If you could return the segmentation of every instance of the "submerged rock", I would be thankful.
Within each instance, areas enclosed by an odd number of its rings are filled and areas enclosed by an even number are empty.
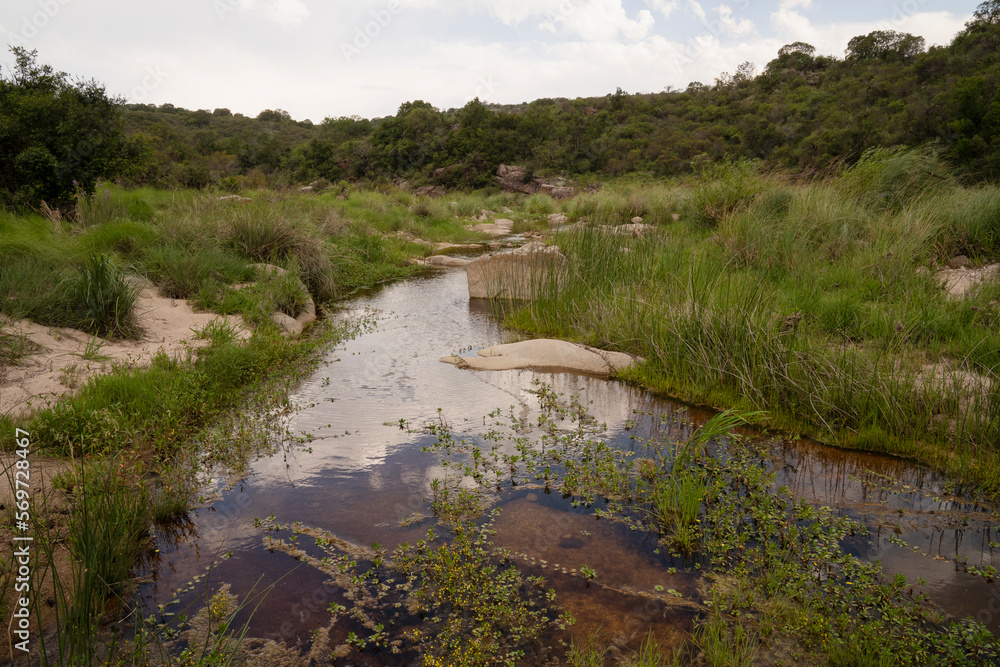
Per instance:
[[[461,357],[454,355],[443,357],[440,361],[473,370],[505,370],[527,368],[577,372],[603,376],[607,376],[638,363],[636,357],[623,353],[606,351],[570,342],[550,339],[537,339],[495,346],[480,350],[477,357]]]
[[[488,255],[478,258],[467,266],[469,294],[471,298],[531,299],[544,289],[560,282],[565,268],[566,258],[557,246],[548,246],[540,242],[532,242],[512,252]]]

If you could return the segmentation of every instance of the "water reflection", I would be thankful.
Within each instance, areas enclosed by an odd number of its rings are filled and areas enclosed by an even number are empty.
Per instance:
[[[214,582],[227,581],[241,597],[273,586],[260,619],[254,618],[250,631],[264,633],[280,618],[283,638],[307,642],[322,614],[315,600],[333,600],[338,593],[318,573],[285,554],[267,551],[253,519],[275,515],[281,523],[299,521],[364,546],[375,541],[388,548],[421,538],[429,525],[414,518],[429,515],[430,481],[443,473],[433,458],[420,451],[432,437],[400,427],[445,420],[458,435],[481,433],[495,408],[518,418],[532,418],[538,411],[535,381],[546,382],[558,393],[579,395],[597,420],[606,424],[608,437],[625,448],[645,439],[684,439],[710,415],[618,383],[585,376],[529,371],[472,372],[439,362],[441,356],[506,342],[508,336],[479,304],[469,305],[464,271],[392,285],[353,303],[353,313],[374,308],[381,312],[378,328],[330,351],[325,363],[292,399],[304,407],[288,426],[314,438],[309,451],[292,451],[257,462],[250,477],[222,494],[222,500],[193,514],[191,524],[175,534],[159,536],[160,560],[148,566],[155,583],[143,590],[152,604],[181,600],[170,609],[188,606]],[[855,539],[849,546],[862,558],[881,560],[887,571],[926,579],[925,589],[950,613],[976,615],[1000,600],[996,586],[962,571],[964,565],[998,566],[991,543],[996,516],[987,509],[946,495],[942,478],[903,461],[879,455],[845,452],[804,441],[774,442],[776,486],[787,486],[794,496],[834,508],[873,527],[870,540]],[[586,564],[601,573],[603,585],[587,588],[579,577],[558,574],[559,599],[583,622],[575,632],[602,628],[614,634],[622,608],[641,609],[651,603],[643,597],[657,585],[690,594],[695,590],[691,575],[667,573],[672,562],[654,551],[656,541],[575,511],[567,501],[551,496],[518,494],[507,504],[497,523],[497,542],[527,555],[526,565],[550,576],[556,560],[569,571]],[[641,616],[662,638],[690,624],[690,612],[654,605],[656,609]],[[994,630],[1000,630],[1000,613],[979,616]],[[897,546],[899,538],[918,549]]]

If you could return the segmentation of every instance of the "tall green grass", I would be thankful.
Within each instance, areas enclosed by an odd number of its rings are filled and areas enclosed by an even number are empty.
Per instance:
[[[986,282],[963,302],[947,297],[929,273],[959,247],[980,258],[1000,258],[993,229],[1000,221],[980,213],[997,201],[997,188],[963,189],[928,156],[900,151],[867,159],[839,180],[792,185],[758,175],[750,164],[736,164],[712,172],[688,192],[677,191],[681,222],[662,225],[638,239],[592,230],[566,231],[556,240],[569,259],[565,281],[507,316],[514,326],[639,354],[648,361],[625,377],[697,402],[771,412],[772,424],[850,445],[915,457],[995,490],[1000,490],[1000,453],[993,443],[1000,441],[1000,338],[995,314],[1000,282]],[[567,212],[619,208],[618,216],[602,213],[604,220],[622,219],[637,208],[619,194],[601,192],[595,201],[567,205]],[[890,187],[894,204],[883,206],[869,194]],[[663,189],[649,193],[650,207],[663,201]],[[906,175],[910,167],[924,169],[912,182]]]
[[[77,328],[91,334],[112,338],[128,338],[137,336],[140,332],[134,307],[138,296],[138,290],[126,280],[124,271],[112,256],[101,254],[92,254],[76,266],[67,267],[60,261],[39,255],[13,256],[9,262],[0,267],[0,294],[5,296],[4,313],[13,318],[27,318],[42,324]]]
[[[108,184],[94,197],[80,201],[76,218],[63,220],[0,213],[0,254],[7,260],[0,268],[0,290],[5,314],[56,326],[80,327],[94,334],[123,337],[138,334],[129,312],[129,285],[121,280],[127,272],[150,277],[166,297],[195,299],[202,308],[215,308],[225,303],[225,313],[235,306],[252,321],[266,320],[247,299],[221,298],[227,286],[253,280],[252,263],[272,263],[296,272],[318,304],[330,302],[380,282],[415,274],[410,258],[427,251],[397,236],[402,233],[432,241],[469,241],[478,237],[466,227],[467,217],[485,208],[515,203],[514,196],[473,193],[447,200],[419,197],[400,189],[354,190],[345,197],[333,191],[317,196],[299,196],[268,191],[248,191],[250,202],[225,200],[207,193],[125,190]],[[290,291],[265,297],[287,303]]]

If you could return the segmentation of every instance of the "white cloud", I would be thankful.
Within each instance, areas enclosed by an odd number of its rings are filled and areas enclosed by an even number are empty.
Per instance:
[[[386,11],[391,0],[357,0],[353,3],[323,3],[306,0],[219,0],[236,11],[217,18],[210,0],[178,0],[170,5],[122,0],[105,0],[115,10],[97,14],[72,1],[29,43],[53,67],[105,82],[110,92],[127,95],[142,84],[150,66],[170,73],[158,87],[150,88],[146,101],[195,108],[226,107],[252,116],[265,108],[285,108],[297,119],[356,114],[365,117],[392,115],[403,101],[422,99],[442,108],[462,106],[473,95],[496,103],[515,103],[539,98],[605,95],[619,86],[631,92],[652,92],[698,80],[709,84],[723,71],[733,72],[745,60],[761,66],[773,59],[781,46],[798,40],[813,44],[821,54],[842,57],[849,38],[882,28],[923,35],[929,44],[947,44],[970,16],[976,0],[963,12],[951,5],[944,11],[923,11],[929,0],[910,15],[891,16],[895,10],[871,11],[872,21],[863,22],[845,7],[820,16],[821,3],[808,0],[410,0],[398,0],[402,8],[358,58],[346,61],[340,44],[354,39],[355,28],[372,21],[372,12]],[[0,23],[15,32],[37,8],[37,0],[0,0]],[[123,30],[127,25],[157,25],[156,32]],[[0,52],[0,61],[7,72],[12,57]]]
[[[641,10],[635,19],[629,18],[620,0],[591,0],[574,6],[571,2],[564,3],[557,12],[549,14],[548,21],[560,26],[569,36],[577,36],[587,42],[600,42],[613,41],[620,36],[632,41],[643,40],[654,26],[655,20],[648,10]]]
[[[689,0],[688,4],[688,8],[700,21],[704,23],[708,21],[707,15],[705,11],[701,5],[697,0]]]
[[[906,15],[899,14],[871,29],[895,30],[901,32],[905,32],[924,37],[929,47],[934,44],[943,45],[950,43],[959,32],[965,28],[966,19],[948,12],[926,12]]]
[[[732,7],[721,5],[714,10],[719,14],[719,20],[724,31],[728,34],[738,36],[752,33],[757,29],[752,21],[746,18],[740,19],[734,18]]]
[[[301,0],[240,0],[240,8],[246,10],[259,9],[267,19],[284,27],[301,25],[312,13]]]
[[[815,24],[806,17],[793,10],[780,9],[771,14],[771,26],[777,37],[788,43],[795,41],[807,42],[816,47],[819,53],[843,57],[847,43],[853,37],[879,30],[894,30],[924,37],[928,45],[949,43],[964,26],[966,18],[947,12],[927,12],[893,16],[889,20],[866,22],[851,22]]]
[[[811,43],[816,37],[817,31],[813,29],[810,20],[791,7],[785,7],[784,2],[779,10],[771,14],[771,25],[773,30],[780,35],[784,35],[793,41],[802,41]]]
[[[653,9],[657,11],[665,18],[669,18],[674,11],[679,8],[680,0],[645,0],[646,4]]]
[[[530,19],[536,19],[538,28],[549,33],[581,38],[586,41],[609,41],[621,37],[634,41],[644,39],[651,31],[655,23],[652,13],[645,9],[641,10],[631,19],[621,0],[476,0],[472,2],[461,2],[457,0],[399,0],[401,6],[416,9],[433,9],[451,12],[464,11],[487,14],[507,26],[516,27]],[[677,0],[653,0],[654,5],[666,7]]]

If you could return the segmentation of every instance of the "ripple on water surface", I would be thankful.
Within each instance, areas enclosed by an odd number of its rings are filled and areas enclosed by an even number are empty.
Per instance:
[[[335,600],[337,594],[321,574],[284,553],[267,551],[253,519],[275,515],[282,524],[298,521],[362,546],[377,542],[386,547],[418,540],[431,523],[413,518],[429,515],[430,481],[442,474],[435,457],[420,451],[433,437],[407,428],[445,420],[456,434],[482,433],[492,410],[527,419],[537,414],[536,379],[564,394],[579,394],[597,419],[607,424],[607,438],[622,447],[633,447],[633,438],[659,437],[664,427],[681,440],[709,416],[616,382],[578,375],[517,371],[471,372],[438,362],[440,357],[505,342],[508,334],[479,306],[470,306],[464,272],[450,272],[388,286],[353,302],[352,311],[379,310],[378,327],[329,351],[326,361],[292,399],[305,407],[290,421],[290,428],[314,435],[309,451],[284,452],[255,463],[251,477],[224,493],[214,507],[195,512],[187,534],[162,539],[160,560],[150,565],[156,582],[145,591],[152,602],[166,604],[208,567],[215,582],[229,582],[240,596],[275,583],[275,588],[253,618],[250,632],[285,627],[284,639],[307,642],[323,614],[314,599]],[[979,616],[996,632],[1000,627],[1000,596],[995,585],[964,572],[955,562],[995,567],[995,516],[989,510],[946,496],[941,478],[895,458],[842,451],[798,440],[773,445],[777,482],[811,503],[830,506],[873,527],[873,539],[849,544],[861,558],[881,560],[887,571],[925,577],[928,591],[949,612]],[[635,642],[650,627],[663,645],[672,645],[691,624],[693,609],[656,594],[657,586],[692,596],[696,583],[691,572],[669,573],[670,557],[655,552],[655,536],[642,535],[573,507],[571,501],[537,491],[519,491],[508,498],[495,525],[497,543],[521,554],[525,571],[546,575],[579,622],[571,634],[577,642],[595,632],[611,641]],[[178,610],[205,591],[203,578],[170,609]],[[589,587],[579,573],[583,565],[594,569],[599,576]]]

